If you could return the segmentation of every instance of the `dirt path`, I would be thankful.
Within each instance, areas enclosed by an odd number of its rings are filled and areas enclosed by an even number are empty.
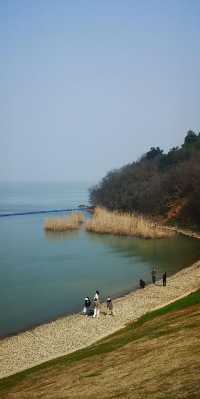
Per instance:
[[[145,313],[149,311],[162,306],[186,295],[200,288],[200,260],[190,267],[182,270],[168,279],[167,283],[167,287],[162,287],[161,283],[147,286],[144,290],[138,290],[114,301],[114,317],[105,314],[105,303],[101,307],[101,314],[99,319],[87,318],[80,314],[72,315],[38,327],[34,329],[0,341],[0,378],[7,376],[49,360],[77,350],[87,346],[123,327],[128,321],[136,319]]]

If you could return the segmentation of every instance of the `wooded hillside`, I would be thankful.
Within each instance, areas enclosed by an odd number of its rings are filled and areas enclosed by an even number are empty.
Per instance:
[[[173,147],[168,153],[164,153],[159,147],[153,147],[137,161],[115,170],[110,171],[97,186],[91,188],[90,193],[90,199],[92,204],[102,206],[111,210],[115,210],[137,212],[154,216],[162,216],[169,222],[178,221],[187,224],[200,226],[200,133],[197,134],[190,130],[187,134],[181,147]]]

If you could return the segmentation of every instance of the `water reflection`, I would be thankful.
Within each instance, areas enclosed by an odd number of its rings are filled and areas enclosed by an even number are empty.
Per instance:
[[[50,241],[61,240],[71,239],[75,239],[77,238],[79,234],[79,230],[75,230],[59,232],[48,231],[44,230],[44,234],[46,239]]]
[[[163,239],[155,239],[149,240],[138,238],[113,236],[111,235],[100,235],[91,233],[87,233],[90,241],[97,245],[100,243],[109,247],[116,253],[120,253],[124,257],[132,257],[137,258],[139,262],[147,263],[153,267],[154,266],[162,273],[163,271],[168,270],[169,274],[182,268],[188,266],[200,258],[200,246],[198,240],[191,238],[184,237],[179,235]]]

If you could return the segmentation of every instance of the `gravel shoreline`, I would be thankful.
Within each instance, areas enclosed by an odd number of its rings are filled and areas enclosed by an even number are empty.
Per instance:
[[[100,317],[96,319],[78,314],[71,315],[37,327],[31,330],[0,340],[0,378],[5,377],[34,366],[85,347],[114,332],[123,327],[131,320],[135,320],[147,312],[157,308],[159,308],[200,288],[200,260],[189,267],[182,270],[168,278],[166,287],[162,286],[161,281],[154,285],[150,284],[144,289],[135,291],[121,298],[118,298],[113,301],[114,307],[114,317],[106,315],[106,306],[102,303]]]

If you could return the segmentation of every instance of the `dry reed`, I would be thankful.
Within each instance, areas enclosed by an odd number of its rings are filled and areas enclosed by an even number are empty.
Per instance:
[[[75,213],[67,217],[60,218],[56,218],[48,219],[45,221],[44,228],[47,231],[56,232],[60,232],[72,230],[79,229],[81,223],[83,223],[85,218],[84,219],[84,215],[81,213]]]
[[[164,230],[161,226],[159,226],[147,219],[142,216],[132,214],[115,212],[111,212],[101,208],[96,208],[92,219],[88,220],[85,225],[87,231],[102,234],[111,234],[118,235],[133,236],[145,238],[162,238],[167,237],[173,235],[173,232]]]

